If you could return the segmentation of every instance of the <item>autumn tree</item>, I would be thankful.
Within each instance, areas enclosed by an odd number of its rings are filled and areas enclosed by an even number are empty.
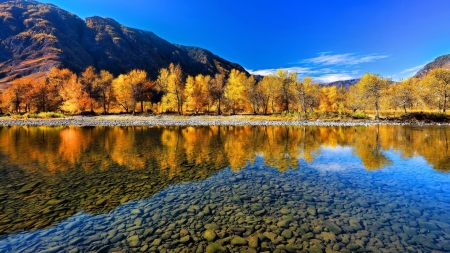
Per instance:
[[[262,80],[258,83],[258,88],[260,93],[261,105],[264,114],[268,114],[269,106],[270,104],[271,106],[272,113],[276,112],[275,111],[274,104],[275,106],[275,100],[277,95],[276,93],[277,89],[276,84],[276,78],[272,75],[266,75],[268,76],[264,76]]]
[[[21,105],[24,105],[25,112],[29,112],[32,100],[32,89],[36,82],[35,80],[27,77],[22,77],[24,78],[19,78],[14,80],[9,88],[4,91],[3,95],[4,103],[11,106],[13,111],[17,113],[21,113]]]
[[[306,113],[307,101],[307,93],[312,83],[312,78],[307,76],[305,76],[301,82],[299,81],[295,82],[295,92],[297,96],[297,100],[299,101],[303,113]]]
[[[61,110],[72,113],[79,113],[85,111],[94,102],[92,98],[90,98],[88,93],[83,89],[83,85],[78,81],[75,73],[68,81],[67,83],[60,88],[59,93],[63,101],[61,106]]]
[[[305,94],[306,92],[305,101],[305,106],[307,106],[309,108],[310,112],[313,112],[315,107],[318,107],[320,99],[320,88],[319,84],[315,83],[313,83],[306,86],[305,87]]]
[[[129,83],[131,86],[133,93],[134,101],[136,102],[140,102],[141,112],[145,111],[144,110],[143,102],[145,101],[149,101],[151,98],[151,93],[153,86],[153,82],[147,79],[147,74],[148,73],[143,70],[132,70],[127,74]],[[135,108],[133,106],[132,109],[133,113],[135,112]]]
[[[174,65],[172,62],[167,69],[161,69],[156,82],[157,88],[165,94],[162,99],[163,104],[164,104],[169,108],[176,106],[178,114],[183,115],[183,106],[185,102],[185,84],[183,81],[183,73],[180,65]]]
[[[422,83],[426,90],[426,94],[429,98],[430,102],[435,102],[438,108],[438,112],[442,110],[445,114],[447,107],[447,103],[450,96],[450,69],[442,68],[437,68],[428,72],[426,76],[423,79]]]
[[[350,87],[345,99],[345,106],[350,109],[354,112],[359,109],[361,110],[365,110],[369,102],[365,96],[362,86],[358,85],[354,85]]]
[[[191,109],[196,113],[202,110],[209,105],[209,88],[211,81],[210,75],[204,76],[200,74],[193,78],[192,76],[188,76],[186,83],[185,93],[187,108]]]
[[[282,69],[278,69],[275,73],[275,75],[277,79],[279,89],[279,93],[282,111],[289,111],[289,105],[294,102],[293,100],[295,99],[293,89],[294,91],[294,86],[297,81],[297,73],[295,72],[290,72],[287,70]]]
[[[0,93],[0,114],[4,114],[3,113],[4,102],[3,93]]]
[[[120,74],[117,78],[113,80],[112,85],[113,85],[114,95],[116,99],[116,101],[126,112],[127,113],[131,110],[136,106],[136,102],[133,91],[133,87],[131,86],[129,76],[125,74]]]
[[[364,96],[363,100],[364,99],[368,99],[375,109],[376,112],[375,119],[379,120],[379,115],[380,103],[383,96],[386,92],[390,84],[390,80],[386,78],[382,78],[381,76],[376,74],[366,73],[356,85],[360,87]]]
[[[227,101],[228,106],[232,114],[236,114],[238,110],[242,110],[245,108],[245,104],[247,96],[247,88],[246,84],[247,80],[247,77],[245,73],[235,69],[233,69],[230,73],[228,78],[227,85],[225,88],[224,95]]]
[[[251,76],[247,79],[246,84],[247,88],[246,86],[248,96],[248,100],[250,103],[253,114],[257,114],[263,106],[264,101],[265,97],[264,91],[262,86],[257,83],[256,82],[253,76]]]
[[[335,86],[325,86],[320,89],[320,96],[319,109],[323,112],[338,112],[340,113],[344,111],[344,104],[346,93],[346,92],[345,88],[341,87],[342,88],[338,88]]]
[[[98,96],[98,91],[96,88],[95,82],[98,78],[98,76],[94,67],[90,66],[86,68],[84,72],[82,72],[79,81],[82,85],[83,89],[87,94],[91,102],[90,105],[90,111],[93,112],[94,110],[94,103]]]
[[[403,108],[404,112],[407,113],[407,108],[412,108],[414,104],[418,103],[419,99],[418,88],[420,81],[420,79],[416,78],[408,78],[390,86],[388,91],[389,95],[389,101],[396,107]]]
[[[211,82],[210,86],[208,90],[209,100],[213,103],[217,103],[217,115],[221,115],[222,111],[221,110],[221,105],[224,97],[225,81],[225,75],[221,73],[219,75],[219,73],[215,75],[214,79],[211,80]]]
[[[47,75],[46,87],[49,100],[48,101],[48,111],[55,111],[59,109],[64,101],[60,94],[60,90],[74,78],[76,78],[76,76],[73,72],[68,69],[64,68],[65,69],[52,68]]]
[[[110,106],[110,105],[114,100],[114,96],[113,85],[112,85],[114,77],[111,73],[105,70],[101,70],[99,76],[95,79],[94,84],[95,89],[98,91],[99,97],[99,101],[101,104],[103,108],[103,112],[104,114],[108,113]]]

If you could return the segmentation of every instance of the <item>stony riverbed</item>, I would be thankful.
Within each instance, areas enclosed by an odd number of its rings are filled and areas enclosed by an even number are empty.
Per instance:
[[[243,116],[189,116],[185,117],[165,115],[151,116],[110,115],[108,116],[96,116],[92,117],[82,116],[72,116],[63,118],[47,119],[16,119],[5,117],[0,119],[0,125],[7,126],[219,126],[223,125],[240,126],[248,125],[251,126],[357,126],[386,125],[449,125],[445,123],[433,123],[413,122],[391,121],[358,120],[346,121],[304,120],[258,120],[257,118],[250,120]]]
[[[420,179],[411,179],[407,173],[402,177],[393,169],[377,173],[367,173],[357,164],[349,164],[344,172],[317,169],[315,165],[301,164],[300,169],[281,173],[258,162],[237,173],[225,169],[208,179],[197,183],[187,183],[170,187],[151,198],[125,204],[108,213],[96,215],[87,214],[82,212],[54,227],[40,231],[13,235],[0,239],[0,251],[5,252],[181,252],[416,252],[448,252],[450,248],[450,225],[449,220],[450,201],[447,195],[449,188],[446,182],[430,185],[422,183]],[[64,203],[55,203],[56,206],[64,207]]]

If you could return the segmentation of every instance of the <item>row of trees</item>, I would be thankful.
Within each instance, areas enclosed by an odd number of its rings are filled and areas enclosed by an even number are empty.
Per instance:
[[[185,76],[179,65],[172,64],[167,68],[161,68],[156,81],[150,80],[144,70],[134,70],[116,77],[104,70],[97,72],[93,67],[89,67],[78,76],[67,69],[52,68],[45,78],[37,80],[25,77],[14,80],[11,86],[0,95],[0,106],[11,112],[32,112],[59,111],[77,113],[88,111],[108,113],[113,109],[133,113],[150,109],[160,112],[170,112],[194,114],[215,112],[220,115],[224,110],[230,114],[245,113],[263,114],[298,111],[304,113],[313,111],[342,113],[346,111],[367,110],[374,110],[377,119],[381,110],[419,110],[437,110],[445,113],[450,95],[450,70],[442,68],[433,69],[423,78],[408,78],[397,83],[375,74],[366,73],[357,84],[348,88],[332,86],[324,86],[313,82],[312,77],[304,77],[301,81],[297,77],[297,73],[279,69],[274,74],[265,76],[260,80],[234,69],[227,75],[218,73],[213,77],[207,75]]]

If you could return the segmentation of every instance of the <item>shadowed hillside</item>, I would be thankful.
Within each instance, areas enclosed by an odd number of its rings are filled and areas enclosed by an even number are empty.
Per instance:
[[[126,27],[109,18],[91,17],[84,20],[73,14],[50,4],[43,4],[35,1],[13,0],[0,1],[0,90],[4,89],[10,81],[17,77],[26,76],[37,78],[45,75],[47,71],[53,67],[63,67],[79,73],[87,67],[91,65],[99,69],[105,69],[116,75],[127,72],[133,69],[142,69],[147,71],[152,79],[156,77],[160,68],[166,67],[172,62],[180,64],[185,73],[191,75],[204,74],[213,75],[219,72],[227,73],[233,68],[245,71],[240,65],[225,60],[204,49],[174,45],[151,32]]]

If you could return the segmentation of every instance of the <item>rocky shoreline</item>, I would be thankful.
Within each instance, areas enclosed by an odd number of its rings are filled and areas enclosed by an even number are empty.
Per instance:
[[[193,116],[185,117],[165,115],[163,116],[132,116],[111,115],[109,116],[71,116],[63,118],[43,119],[18,119],[6,117],[0,119],[0,126],[92,126],[217,126],[221,125],[244,126],[336,126],[359,126],[382,125],[400,125],[423,126],[449,126],[449,123],[404,121],[388,121],[362,120],[340,121],[310,120],[267,120],[249,119],[244,116],[205,116],[197,117]]]

